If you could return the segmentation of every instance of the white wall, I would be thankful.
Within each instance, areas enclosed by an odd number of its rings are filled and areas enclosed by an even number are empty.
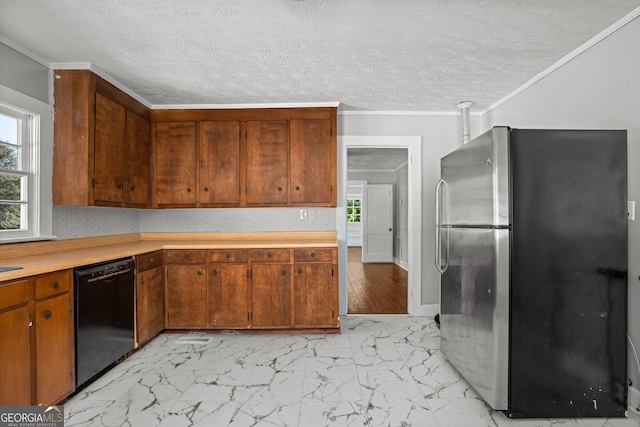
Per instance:
[[[485,129],[495,125],[504,125],[523,128],[583,128],[628,129],[628,199],[640,203],[640,54],[638,48],[640,37],[640,17],[631,22],[512,99],[485,115],[482,122]],[[640,217],[629,223],[629,335],[639,350],[640,343]],[[640,382],[640,377],[634,356],[630,351],[629,356],[629,373],[636,388]]]
[[[421,136],[422,143],[422,193],[420,198],[422,202],[422,292],[420,298],[422,305],[439,304],[439,275],[435,269],[434,258],[435,221],[433,192],[440,175],[439,164],[440,158],[456,148],[461,140],[460,120],[458,115],[400,114],[388,114],[380,113],[360,114],[338,113],[338,131],[340,136]],[[339,163],[347,159],[339,159]]]

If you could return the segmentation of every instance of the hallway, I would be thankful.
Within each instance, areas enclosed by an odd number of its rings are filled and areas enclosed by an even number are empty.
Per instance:
[[[407,271],[392,263],[362,263],[362,247],[348,247],[348,314],[407,314],[407,289],[408,285],[407,281],[408,275]]]

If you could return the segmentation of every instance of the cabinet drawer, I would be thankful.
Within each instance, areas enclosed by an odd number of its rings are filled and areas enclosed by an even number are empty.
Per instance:
[[[163,251],[157,251],[155,252],[149,253],[136,256],[137,267],[137,271],[140,272],[148,270],[163,264]]]
[[[206,251],[202,250],[167,250],[166,253],[166,259],[168,263],[202,263],[206,262]]]
[[[333,257],[334,249],[327,249],[309,248],[307,249],[298,249],[294,250],[294,262],[333,262]]]
[[[256,262],[288,262],[290,258],[290,251],[287,249],[256,249],[250,251],[250,257],[251,261]]]
[[[209,258],[210,262],[219,263],[229,262],[230,263],[244,263],[248,261],[248,250],[211,250],[209,253]]]
[[[0,310],[10,307],[28,302],[29,296],[29,285],[27,280],[3,284],[0,285]]]
[[[60,272],[54,273],[38,277],[34,280],[34,286],[35,298],[39,299],[58,294],[68,291],[70,283],[68,271],[62,271]]]

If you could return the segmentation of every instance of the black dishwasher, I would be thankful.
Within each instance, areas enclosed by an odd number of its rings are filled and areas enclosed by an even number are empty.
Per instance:
[[[110,366],[127,353],[134,349],[134,262],[132,257],[88,266],[75,269],[75,316],[76,350],[76,385],[81,386]]]

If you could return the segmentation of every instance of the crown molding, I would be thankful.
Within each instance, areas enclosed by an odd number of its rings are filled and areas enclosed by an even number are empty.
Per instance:
[[[2,35],[0,35],[0,42],[17,51],[35,61],[48,68],[51,68],[51,62],[36,54],[26,49],[13,41]]]
[[[329,107],[338,108],[340,104],[339,102],[311,102],[307,103],[272,103],[228,104],[153,104],[150,108],[154,110],[177,109],[243,109],[274,108],[308,108]]]
[[[389,111],[349,110],[344,111],[339,111],[338,115],[363,115],[396,116],[458,116],[461,114],[459,112],[447,111]],[[477,115],[480,113],[471,113],[471,115]]]

